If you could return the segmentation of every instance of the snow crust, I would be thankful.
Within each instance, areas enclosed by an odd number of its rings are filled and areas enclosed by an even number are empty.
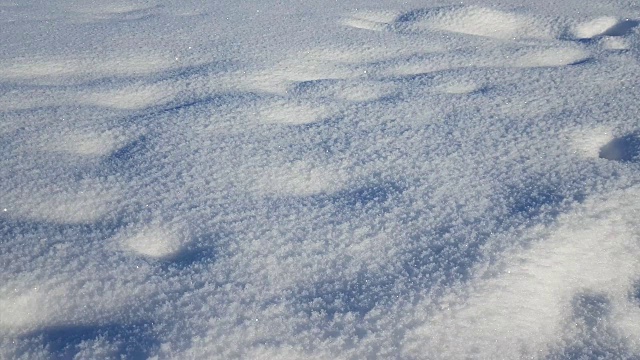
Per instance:
[[[0,4],[0,359],[106,358],[205,359],[579,359],[640,358],[640,6],[632,1],[429,1],[179,1],[175,0],[59,1],[27,0]]]

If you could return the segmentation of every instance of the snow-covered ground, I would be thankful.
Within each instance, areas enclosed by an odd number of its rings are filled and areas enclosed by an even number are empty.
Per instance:
[[[409,1],[197,0],[2,0],[0,10],[0,358],[46,359],[50,358],[265,359],[530,359],[640,358],[640,2],[623,0]]]

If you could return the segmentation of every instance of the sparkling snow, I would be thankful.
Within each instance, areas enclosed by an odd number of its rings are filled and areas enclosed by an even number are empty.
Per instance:
[[[150,358],[161,359],[518,359],[640,358],[640,5],[630,0],[601,2],[569,1],[329,1],[60,0],[0,1],[0,359],[41,359]]]

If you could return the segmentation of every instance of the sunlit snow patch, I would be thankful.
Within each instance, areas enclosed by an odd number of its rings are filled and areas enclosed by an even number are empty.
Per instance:
[[[118,198],[118,193],[101,188],[98,184],[94,187],[83,184],[75,188],[53,189],[26,189],[22,191],[17,191],[3,196],[2,202],[7,210],[0,214],[13,218],[35,220],[69,224],[90,223],[94,222],[112,211]]]
[[[142,86],[133,86],[116,89],[111,89],[103,91],[89,92],[81,95],[77,98],[80,102],[92,105],[112,108],[116,109],[131,110],[143,109],[152,106],[168,101],[175,95],[175,91],[170,89],[168,85],[163,85]]]
[[[375,11],[362,11],[356,12],[347,18],[343,19],[343,24],[355,28],[376,31],[383,31],[389,24],[393,22],[398,15],[397,13],[389,11]]]
[[[458,82],[451,82],[439,85],[435,87],[436,91],[448,94],[467,94],[475,92],[483,88],[481,86],[472,82],[468,81],[462,81]]]
[[[601,148],[613,139],[612,131],[609,128],[599,127],[594,129],[579,131],[572,136],[571,143],[572,147],[576,153],[588,158],[598,158]]]
[[[150,293],[156,290],[156,285],[149,283],[149,267],[137,266],[129,266],[119,263],[106,266],[102,264],[86,266],[86,258],[92,255],[87,253],[84,257],[49,259],[47,263],[53,263],[52,268],[60,272],[51,273],[45,278],[39,275],[39,270],[34,273],[22,273],[10,279],[8,284],[0,284],[0,334],[46,334],[48,329],[54,331],[59,328],[64,335],[64,329],[83,328],[111,322],[124,314],[120,310],[126,306],[126,313],[139,304],[140,300],[147,298]],[[83,244],[73,244],[79,247]]]
[[[618,19],[614,17],[602,17],[580,24],[575,27],[573,31],[575,36],[579,39],[588,39],[602,34],[614,26],[618,23]]]
[[[538,49],[528,50],[519,56],[516,56],[515,60],[512,64],[512,66],[522,68],[545,67],[556,67],[575,64],[587,60],[590,56],[588,52],[579,48],[565,47],[563,48],[558,48]]]
[[[364,102],[376,100],[389,96],[395,93],[398,88],[393,83],[386,81],[362,80],[320,80],[301,83],[291,90],[294,94],[317,99],[325,98],[332,99],[336,99],[354,102]]]
[[[117,2],[112,2],[87,5],[88,4],[73,4],[76,5],[67,7],[66,12],[74,15],[69,19],[73,22],[86,22],[105,21],[109,20],[114,21],[122,21],[141,20],[157,13],[164,6],[160,5],[150,6],[141,5],[130,2],[115,1]]]
[[[52,299],[54,298],[63,299],[67,293],[67,289],[60,287],[53,289],[48,286],[36,287],[28,289],[11,289],[3,288],[7,292],[0,296],[0,328],[12,331],[19,331],[37,325],[46,325],[57,310],[54,305]]]
[[[638,21],[627,19],[622,20],[611,16],[603,16],[578,25],[574,27],[573,32],[574,36],[579,39],[590,39],[599,36],[623,36],[631,32],[634,28],[638,26]]]
[[[614,50],[625,50],[630,49],[631,45],[629,41],[626,38],[618,37],[605,36],[601,38],[600,43],[605,49]]]
[[[182,238],[179,231],[160,227],[149,227],[131,236],[126,237],[122,241],[123,248],[143,256],[153,258],[167,258],[179,252],[182,247]]]
[[[79,156],[94,157],[107,155],[125,146],[128,142],[128,138],[117,132],[111,131],[105,131],[103,132],[71,132],[52,139],[43,139],[42,148],[47,151],[72,154]]]
[[[40,84],[61,84],[76,83],[103,77],[109,77],[143,75],[179,67],[174,58],[149,54],[135,54],[116,57],[70,56],[65,57],[61,56],[46,58],[16,58],[0,63],[0,79],[16,81],[33,81]]]
[[[371,101],[386,97],[394,93],[396,89],[393,84],[375,81],[361,81],[357,83],[350,83],[335,88],[335,98],[357,102]]]
[[[327,192],[333,192],[339,189],[344,183],[344,175],[336,171],[329,168],[318,167],[303,161],[299,161],[294,163],[282,166],[265,169],[262,173],[256,174],[258,176],[257,185],[262,192],[274,194],[287,195],[305,196]]]
[[[300,102],[295,102],[278,101],[266,104],[259,109],[257,114],[261,122],[270,124],[299,125],[313,123],[329,117],[332,113],[330,107],[320,104]]]
[[[456,33],[500,39],[536,38],[541,39],[550,39],[557,36],[557,31],[554,24],[527,15],[474,6],[467,7],[447,7],[431,9],[427,9],[417,12],[415,16],[409,16],[409,28],[417,30],[424,29],[446,31]]]
[[[431,353],[438,354],[438,358],[454,358],[474,355],[483,358],[517,358],[548,355],[566,344],[581,340],[580,336],[591,336],[588,331],[601,331],[600,336],[609,337],[614,344],[624,338],[627,345],[637,351],[640,345],[640,308],[631,303],[630,294],[636,281],[640,278],[640,242],[640,231],[637,226],[637,214],[640,210],[637,200],[640,195],[640,188],[634,188],[591,199],[580,208],[561,218],[557,227],[548,234],[532,235],[541,238],[529,249],[507,260],[504,271],[498,277],[475,285],[475,293],[461,305],[454,305],[439,313],[412,334],[404,350],[413,355]],[[599,294],[605,298],[608,310],[601,315],[608,317],[609,329],[589,329],[590,324],[582,324],[583,328],[573,326],[580,309],[576,309],[575,299],[582,294]]]
[[[232,85],[244,89],[279,94],[285,94],[293,84],[301,82],[328,79],[344,79],[356,77],[361,74],[347,64],[314,58],[305,53],[301,53],[293,55],[289,58],[270,68],[263,70],[241,75],[232,80]]]

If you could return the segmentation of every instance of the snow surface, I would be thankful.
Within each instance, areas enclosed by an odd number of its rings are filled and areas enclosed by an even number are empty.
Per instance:
[[[542,358],[555,359],[640,358],[640,4],[634,1],[421,1],[248,0],[243,2],[179,0],[22,0],[0,3],[0,359],[96,358],[217,359],[491,359]]]

